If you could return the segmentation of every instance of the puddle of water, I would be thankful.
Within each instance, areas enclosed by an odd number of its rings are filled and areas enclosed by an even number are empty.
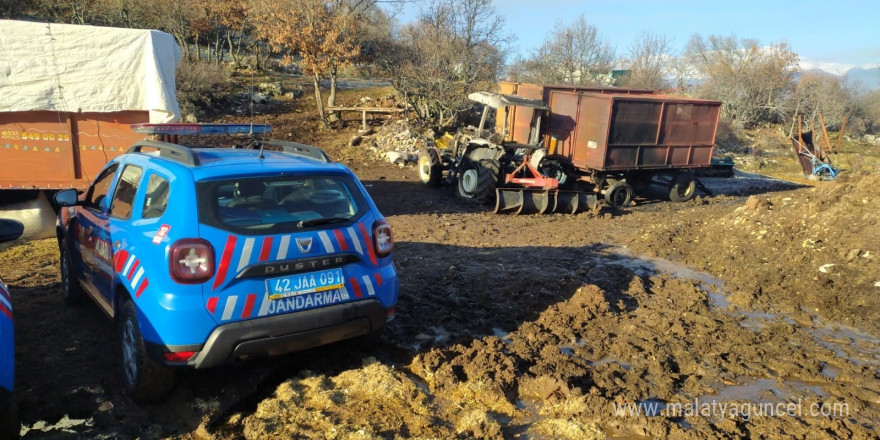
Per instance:
[[[512,338],[510,337],[510,333],[502,329],[497,327],[492,327],[493,335],[499,338],[503,343],[508,344],[512,343]]]
[[[744,401],[758,403],[776,403],[783,402],[792,397],[794,392],[807,391],[822,398],[828,397],[830,393],[820,384],[810,384],[795,380],[789,380],[780,382],[774,379],[758,379],[751,383],[723,386],[718,390],[717,394],[701,396],[698,400],[707,402],[714,401],[718,402],[729,401]]]
[[[590,365],[594,367],[615,363],[621,366],[624,370],[628,371],[632,368],[631,364],[624,362],[619,359],[612,357],[607,357],[594,362],[590,362]]]
[[[723,292],[724,280],[703,272],[697,271],[685,265],[664,259],[650,257],[642,255],[635,256],[628,248],[612,247],[608,248],[613,256],[619,257],[619,259],[607,260],[606,263],[622,266],[631,270],[637,275],[645,277],[660,273],[664,273],[680,279],[690,279],[698,282],[698,286],[707,293],[713,305],[719,308],[726,308],[731,304]]]
[[[835,353],[836,356],[850,361],[857,365],[864,363],[875,365],[880,365],[880,338],[874,337],[854,328],[842,326],[832,327],[827,325],[813,328],[804,328],[819,344]]]
[[[821,369],[820,373],[828,378],[833,380],[837,378],[837,377],[842,370],[826,363],[823,363],[822,369]]]
[[[435,332],[434,341],[437,342],[441,342],[445,341],[449,339],[450,334],[445,328],[438,326],[432,326],[431,329]]]

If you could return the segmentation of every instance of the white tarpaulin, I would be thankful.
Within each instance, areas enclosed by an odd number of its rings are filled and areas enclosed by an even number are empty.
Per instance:
[[[180,120],[180,112],[176,97],[175,80],[176,67],[181,58],[181,51],[171,35],[155,30],[147,30],[0,20],[0,112],[44,110],[67,112],[112,112],[130,110],[148,110],[152,124]]]

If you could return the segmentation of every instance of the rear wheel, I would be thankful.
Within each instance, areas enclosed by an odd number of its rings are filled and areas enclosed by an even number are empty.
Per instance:
[[[172,389],[174,381],[174,371],[153,361],[147,354],[145,344],[141,334],[135,307],[131,300],[124,299],[120,307],[120,315],[118,323],[122,355],[122,361],[123,379],[126,391],[137,402],[155,401],[165,397]]]
[[[669,188],[669,197],[672,202],[684,202],[690,200],[695,196],[696,184],[694,177],[689,174],[680,174],[674,178]]]
[[[622,181],[615,181],[605,190],[605,201],[611,206],[616,209],[620,209],[627,206],[632,202],[634,194],[634,190],[632,186],[626,182]]]
[[[81,303],[84,298],[84,294],[80,285],[78,273],[70,256],[67,240],[62,240],[59,247],[60,255],[60,265],[62,292],[65,302],[72,305]]]
[[[500,164],[495,160],[485,159],[478,162],[470,161],[464,164],[458,178],[458,190],[461,197],[478,201],[481,203],[487,203],[491,201],[495,195],[495,191],[497,187]]]
[[[419,152],[418,161],[418,168],[420,180],[425,184],[430,185],[435,185],[439,184],[442,178],[442,167],[438,155],[434,152],[427,150],[423,150]]]

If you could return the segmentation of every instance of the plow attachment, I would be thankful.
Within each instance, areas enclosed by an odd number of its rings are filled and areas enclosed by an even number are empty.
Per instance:
[[[601,207],[597,198],[594,194],[567,191],[515,188],[496,188],[496,204],[494,212],[498,214],[538,214],[561,213],[572,214],[589,211],[594,213],[599,211]]]

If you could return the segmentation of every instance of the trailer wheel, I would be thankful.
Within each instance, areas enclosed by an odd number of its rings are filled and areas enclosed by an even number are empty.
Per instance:
[[[627,206],[632,202],[634,194],[634,190],[632,186],[626,182],[622,181],[616,181],[609,186],[605,191],[605,201],[611,206],[616,209],[620,209]]]
[[[487,203],[491,201],[494,196],[497,185],[500,166],[499,162],[495,160],[485,159],[478,162],[470,161],[464,163],[458,178],[458,190],[461,197],[475,200],[481,203]]]
[[[438,155],[434,152],[424,149],[419,152],[418,159],[418,165],[419,177],[422,182],[427,185],[435,185],[439,184],[442,178],[442,167]]]
[[[672,202],[684,202],[690,200],[695,196],[696,188],[696,183],[693,176],[689,174],[680,174],[674,178],[669,188],[669,197]]]

